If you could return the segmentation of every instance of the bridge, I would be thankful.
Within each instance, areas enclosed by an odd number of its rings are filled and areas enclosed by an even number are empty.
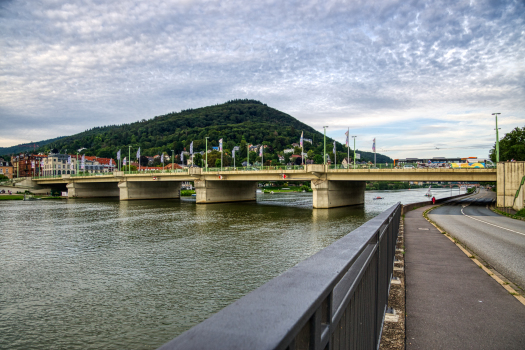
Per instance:
[[[117,197],[121,200],[160,199],[170,199],[179,198],[182,182],[193,181],[196,189],[196,200],[198,204],[243,201],[255,201],[258,182],[282,181],[310,181],[313,192],[313,208],[330,208],[364,203],[365,181],[422,181],[493,182],[504,183],[501,201],[508,196],[507,204],[513,201],[520,180],[525,174],[523,161],[513,163],[499,163],[497,169],[465,169],[430,168],[424,169],[379,169],[375,168],[361,169],[344,169],[316,164],[301,166],[289,166],[229,168],[192,168],[149,172],[145,171],[136,172],[118,171],[111,173],[106,173],[83,175],[65,175],[46,177],[36,177],[31,180],[41,186],[67,190],[69,198]],[[509,170],[508,165],[517,165]],[[523,207],[523,197],[519,202]]]

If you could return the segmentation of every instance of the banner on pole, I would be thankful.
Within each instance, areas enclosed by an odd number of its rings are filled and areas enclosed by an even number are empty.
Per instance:
[[[349,147],[349,130],[345,133],[346,137],[346,146]]]
[[[303,145],[303,131],[301,134],[300,142],[300,146],[302,149]]]
[[[193,140],[190,145],[190,153],[192,156],[194,152],[193,151]]]
[[[121,151],[119,148],[119,151],[117,153],[117,160],[120,160],[121,158]]]
[[[373,152],[376,152],[376,140],[374,137],[373,142],[373,147],[372,148]]]
[[[223,139],[221,138],[219,141],[219,150],[221,153],[223,149],[222,142],[223,144]]]

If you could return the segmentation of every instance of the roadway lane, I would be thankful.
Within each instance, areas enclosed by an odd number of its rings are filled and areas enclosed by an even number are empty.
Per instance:
[[[474,252],[491,265],[499,272],[518,285],[525,289],[525,222],[508,218],[494,213],[486,207],[495,200],[495,192],[482,190],[478,194],[465,198],[454,200],[430,212],[429,217],[450,234],[458,239]]]

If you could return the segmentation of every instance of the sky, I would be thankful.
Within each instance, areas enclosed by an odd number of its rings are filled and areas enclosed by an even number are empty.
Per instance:
[[[384,0],[321,1],[227,0],[138,1],[58,0],[24,1],[0,0],[0,147],[74,134],[96,126],[127,123],[185,109],[202,107],[237,99],[255,99],[290,115],[322,132],[325,125],[328,135],[343,143],[348,127],[359,149],[370,151],[375,137],[378,152],[394,158],[417,157],[487,157],[496,140],[494,111],[501,113],[498,122],[500,137],[516,127],[525,127],[525,1],[450,1]]]

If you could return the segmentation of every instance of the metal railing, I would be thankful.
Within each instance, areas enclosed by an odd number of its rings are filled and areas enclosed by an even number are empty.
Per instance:
[[[270,281],[159,348],[163,350],[172,349],[313,349],[378,349],[387,304],[402,206],[398,203],[339,240]]]
[[[305,170],[306,165],[287,165],[265,166],[260,166],[254,165],[256,166],[242,167],[214,167],[202,168],[202,172],[210,172],[231,171],[257,171],[280,170]]]

